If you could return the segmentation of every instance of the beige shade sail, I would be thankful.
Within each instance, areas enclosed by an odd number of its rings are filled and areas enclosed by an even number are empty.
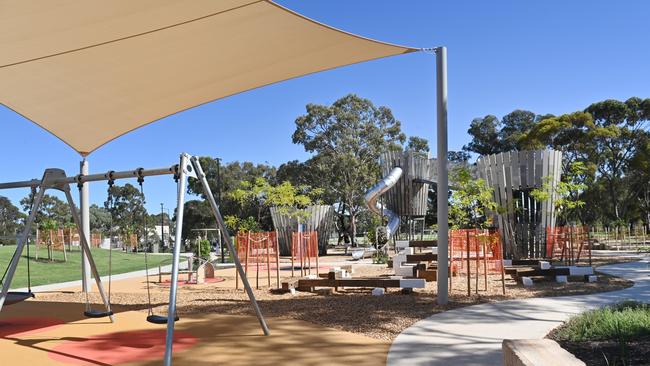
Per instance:
[[[364,61],[416,51],[417,49],[379,42],[350,34],[313,21],[269,1],[235,0],[0,0],[0,103],[29,119],[56,136],[83,155],[132,130],[180,111],[251,89],[308,74]]]

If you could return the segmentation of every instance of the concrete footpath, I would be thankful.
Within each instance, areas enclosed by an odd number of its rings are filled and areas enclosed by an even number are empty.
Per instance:
[[[571,316],[589,309],[626,300],[650,301],[650,256],[645,256],[638,262],[610,265],[599,267],[598,271],[628,279],[635,282],[635,286],[623,290],[596,294],[548,298],[535,298],[520,300],[513,300],[465,307],[433,315],[416,323],[402,332],[392,344],[387,357],[387,366],[414,365],[502,365],[501,343],[503,339],[540,339]]]

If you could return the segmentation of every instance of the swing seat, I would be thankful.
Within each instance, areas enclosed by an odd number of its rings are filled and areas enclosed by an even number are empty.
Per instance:
[[[146,317],[147,322],[149,322],[155,324],[167,324],[168,322],[168,317],[159,315],[150,315]],[[174,318],[174,322],[178,321],[180,317],[176,316]]]
[[[115,314],[111,311],[104,311],[90,310],[86,310],[88,311],[84,311],[84,316],[90,318],[101,318],[108,317],[113,315]]]
[[[34,293],[30,292],[23,292],[9,291],[5,299],[5,303],[6,305],[10,305],[24,301],[30,298],[35,298],[35,297]]]

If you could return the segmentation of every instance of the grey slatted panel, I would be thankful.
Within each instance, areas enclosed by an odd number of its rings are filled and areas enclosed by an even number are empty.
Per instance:
[[[540,185],[541,186],[550,179],[546,178],[549,176],[549,164],[551,152],[550,150],[543,150],[541,158],[541,175],[542,177]],[[543,237],[545,238],[546,229],[548,222],[548,218],[549,200],[545,200],[541,202],[541,226],[544,231]]]
[[[513,190],[519,190],[521,186],[521,175],[519,157],[519,152],[515,150],[516,151],[511,151],[510,155],[511,159],[511,170],[512,178]]]
[[[534,161],[535,171],[534,175],[535,187],[542,187],[543,175],[543,150],[539,150],[534,152]]]
[[[527,184],[528,184],[527,188],[534,188],[535,186],[535,170],[534,172],[535,164],[535,152],[533,151],[528,151],[526,152],[527,158]]]

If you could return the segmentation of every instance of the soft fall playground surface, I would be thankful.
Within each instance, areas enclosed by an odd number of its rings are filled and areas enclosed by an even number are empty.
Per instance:
[[[146,314],[141,311],[121,311],[116,307],[116,322],[111,324],[108,319],[87,319],[82,316],[84,304],[49,302],[31,300],[5,307],[0,315],[0,353],[3,359],[2,364],[10,365],[159,365],[164,354],[165,326],[149,324],[145,320]],[[319,326],[304,321],[268,318],[271,335],[267,337],[263,336],[256,317],[213,314],[185,315],[177,324],[174,351],[174,364],[179,365],[211,365],[222,363],[233,365],[280,365],[284,364],[319,365],[373,365],[384,364],[389,344],[375,339]]]

